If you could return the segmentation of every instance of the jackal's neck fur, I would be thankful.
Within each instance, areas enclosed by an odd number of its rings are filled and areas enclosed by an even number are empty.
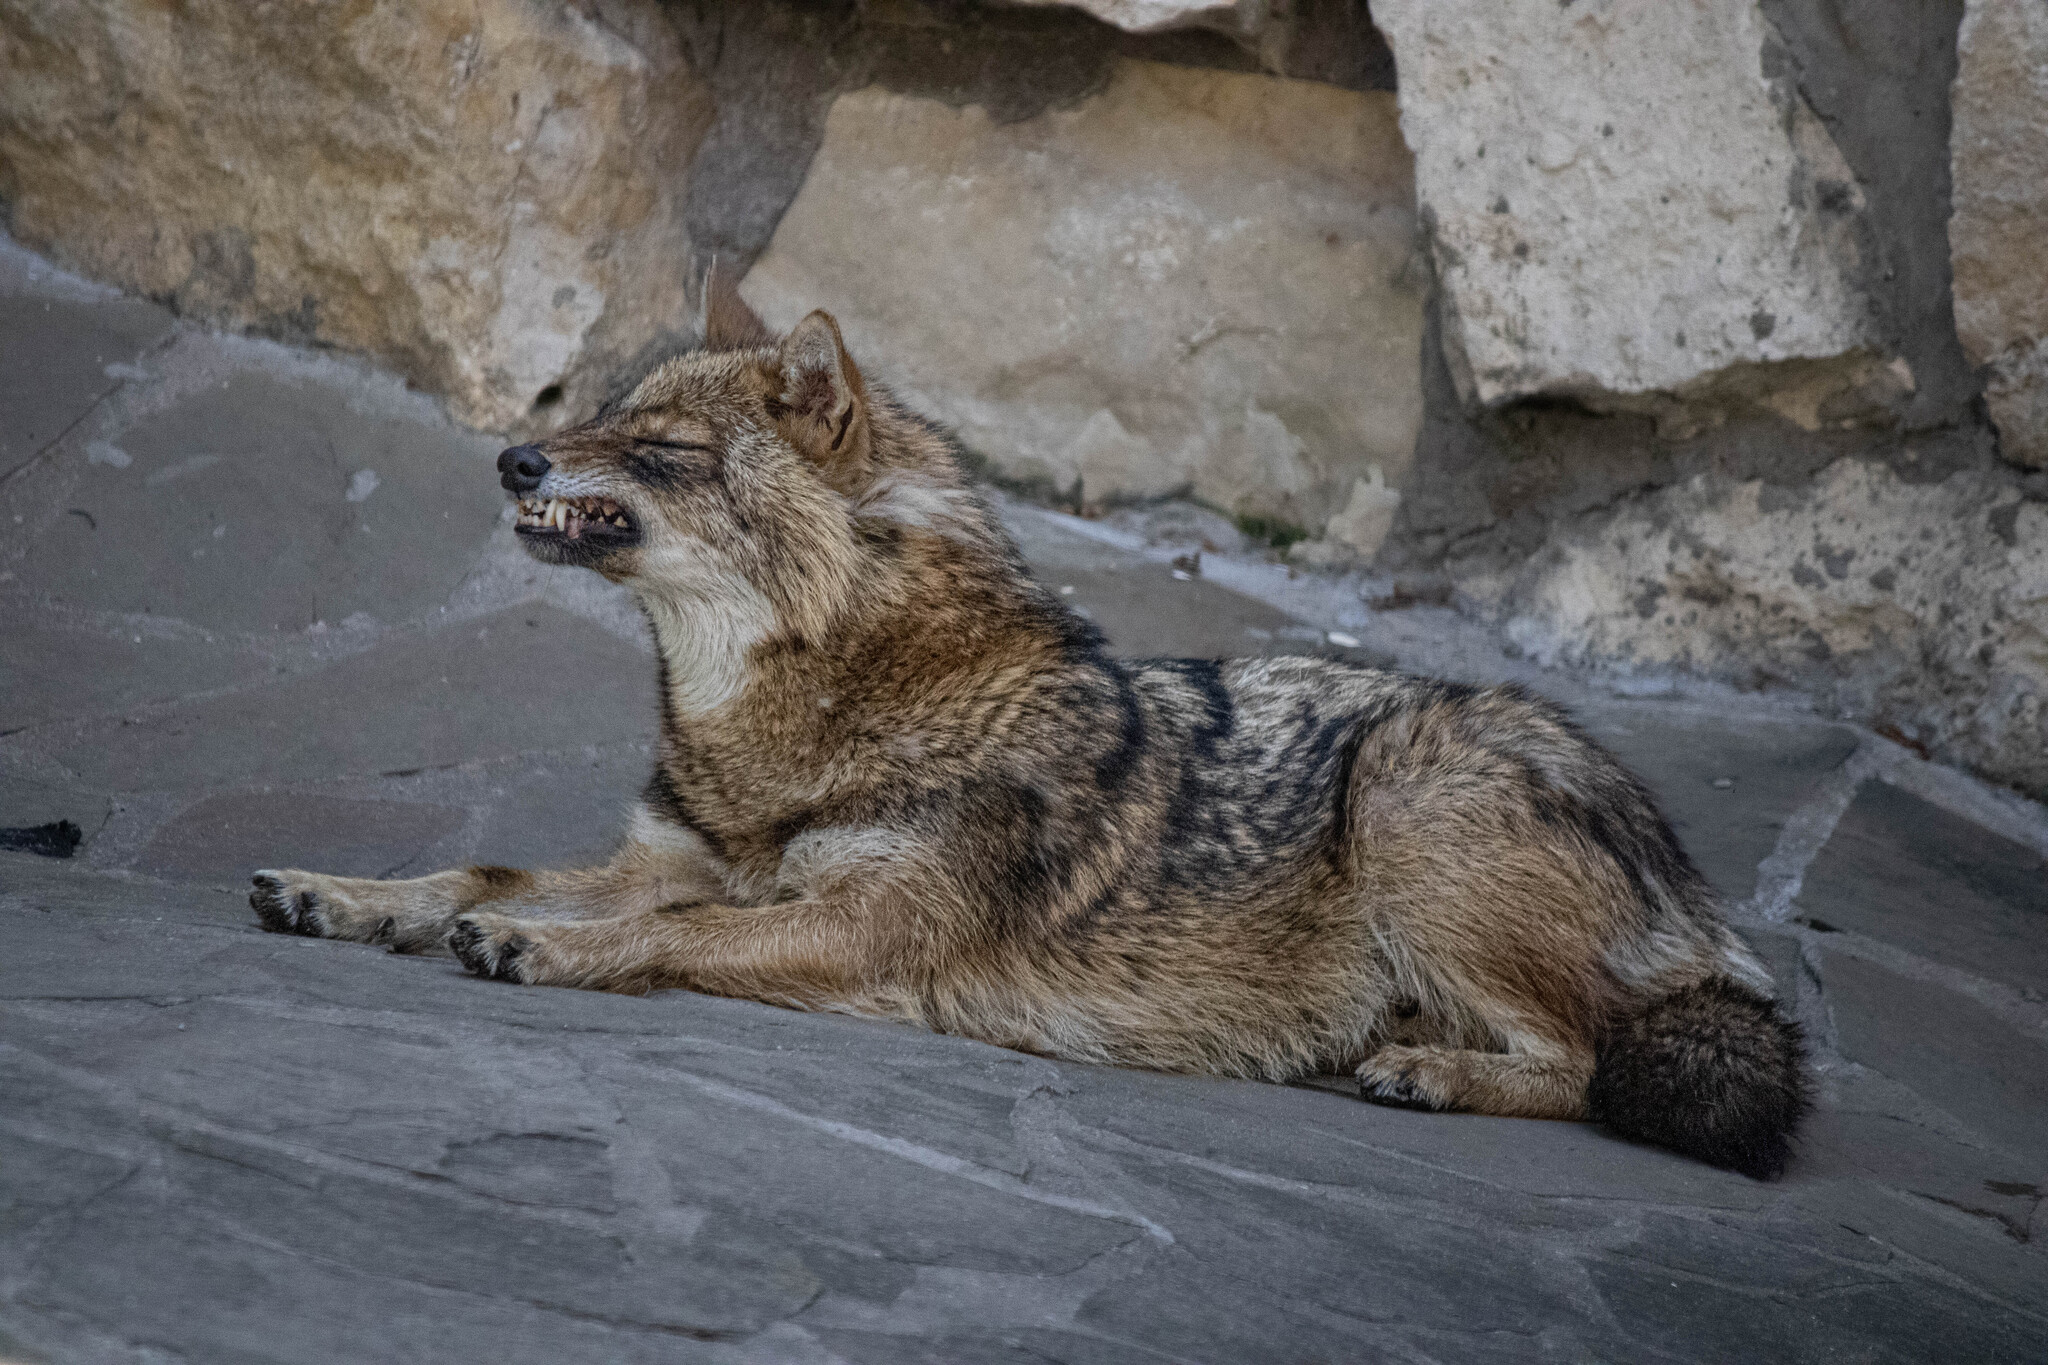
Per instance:
[[[808,536],[782,536],[781,553],[763,559],[753,575],[685,553],[654,560],[631,584],[653,627],[663,664],[664,745],[704,776],[723,758],[755,774],[766,759],[792,799],[816,801],[855,785],[874,785],[873,759],[888,754],[930,761],[948,744],[929,723],[944,717],[949,727],[967,698],[991,694],[992,680],[1065,664],[1095,647],[1095,632],[1029,577],[992,511],[961,479],[949,440],[872,388],[867,396],[875,474],[845,493],[833,490]]]

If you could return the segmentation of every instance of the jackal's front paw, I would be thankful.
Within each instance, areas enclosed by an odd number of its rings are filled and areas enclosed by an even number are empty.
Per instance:
[[[262,927],[268,931],[314,937],[358,937],[348,931],[359,916],[348,915],[348,908],[315,888],[316,875],[303,872],[265,869],[252,876],[254,888],[249,899]]]
[[[440,946],[462,885],[463,874],[444,874],[408,881],[386,881],[330,876],[300,871],[265,869],[254,874],[250,903],[265,930],[383,945],[408,953],[435,951]]]
[[[1384,1047],[1357,1068],[1361,1099],[1389,1106],[1425,1110],[1438,1110],[1448,1106],[1425,1076],[1424,1059],[1421,1049],[1402,1046]]]
[[[524,984],[538,984],[538,975],[531,970],[535,964],[534,941],[513,921],[495,914],[459,917],[447,934],[448,947],[468,970],[482,977]]]

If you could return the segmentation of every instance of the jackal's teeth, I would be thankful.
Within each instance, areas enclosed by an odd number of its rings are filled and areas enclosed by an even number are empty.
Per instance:
[[[583,529],[593,523],[625,530],[632,530],[632,522],[614,500],[597,497],[563,499],[553,498],[522,497],[516,502],[517,522],[523,528],[564,531],[571,539],[579,539]]]

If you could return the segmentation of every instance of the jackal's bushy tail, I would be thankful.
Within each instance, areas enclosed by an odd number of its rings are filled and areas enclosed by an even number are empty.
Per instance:
[[[1770,1000],[1733,980],[1717,977],[1664,994],[1612,1021],[1602,1039],[1588,1096],[1589,1116],[1625,1136],[1660,1145],[1760,1179],[1777,1177],[1787,1160],[1790,1135],[1809,1105],[1800,1031]]]

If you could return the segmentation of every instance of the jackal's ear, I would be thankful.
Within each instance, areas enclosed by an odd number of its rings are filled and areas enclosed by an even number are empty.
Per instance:
[[[703,286],[704,314],[703,336],[705,348],[713,351],[763,348],[774,344],[774,335],[739,294],[737,273],[729,269],[721,270],[715,259],[707,272]]]
[[[869,446],[868,399],[863,377],[845,348],[837,323],[822,309],[806,316],[780,344],[772,379],[777,392],[769,405],[781,435],[818,466],[828,482],[844,494],[854,492],[867,473]]]

